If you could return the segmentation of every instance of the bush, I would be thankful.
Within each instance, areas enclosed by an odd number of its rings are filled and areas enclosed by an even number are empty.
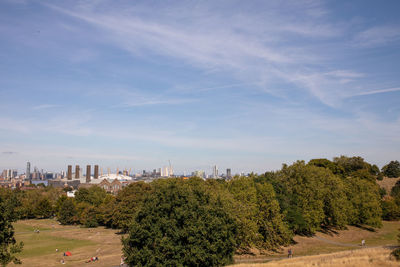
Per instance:
[[[123,252],[126,258],[126,263],[131,266],[219,266],[231,263],[236,246],[235,239],[237,226],[233,218],[227,213],[222,201],[219,197],[212,194],[207,190],[203,183],[197,183],[193,187],[190,182],[176,179],[159,180],[153,184],[154,190],[144,201],[133,221],[128,233],[128,237],[123,239]]]
[[[388,177],[391,178],[395,178],[400,177],[400,162],[398,161],[391,161],[389,164],[385,165],[382,169],[383,174]]]
[[[382,201],[382,218],[385,220],[390,220],[388,221],[394,220],[398,220],[400,217],[400,208],[395,202],[393,198],[389,198]]]
[[[400,259],[400,248],[398,248],[394,250],[391,252],[392,257],[393,255],[394,257],[398,262]]]

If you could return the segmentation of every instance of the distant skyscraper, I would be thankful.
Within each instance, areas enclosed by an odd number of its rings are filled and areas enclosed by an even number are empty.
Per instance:
[[[192,175],[193,176],[203,178],[205,177],[205,172],[202,170],[197,170],[193,172]]]
[[[216,164],[213,168],[213,178],[218,178],[218,169]]]
[[[165,167],[160,168],[160,176],[163,177],[168,177],[168,168],[164,166]]]
[[[231,173],[231,169],[229,167],[226,171],[226,175],[228,179],[232,177]]]
[[[68,165],[67,172],[67,178],[68,180],[72,180],[72,165]]]
[[[76,165],[75,172],[75,179],[79,179],[80,177],[80,169],[79,165]]]
[[[30,162],[27,162],[26,171],[26,180],[30,180],[31,174],[30,173],[30,169],[31,165]]]
[[[98,179],[99,175],[99,166],[98,165],[94,165],[94,179]]]
[[[90,183],[91,177],[91,165],[87,165],[86,172],[86,183]]]

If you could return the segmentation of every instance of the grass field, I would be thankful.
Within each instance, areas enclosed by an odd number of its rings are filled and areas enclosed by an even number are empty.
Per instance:
[[[297,243],[291,246],[295,257],[291,259],[285,259],[288,248],[284,248],[280,253],[265,255],[255,252],[255,255],[235,255],[236,266],[348,266],[400,266],[388,259],[390,250],[381,246],[397,245],[397,237],[400,222],[383,222],[383,227],[374,231],[354,227],[350,227],[346,230],[326,233],[318,233],[313,237],[296,236],[294,239]],[[100,227],[88,229],[77,226],[60,226],[56,220],[27,220],[15,222],[16,239],[25,243],[24,251],[19,255],[23,262],[22,266],[62,266],[60,260],[64,258],[66,263],[64,266],[115,266],[119,265],[121,256],[121,236],[116,233],[117,231]],[[89,258],[95,256],[99,257],[99,262],[85,263]],[[366,240],[367,249],[360,249],[360,243],[362,239]],[[62,257],[65,250],[72,253],[72,257]],[[35,233],[34,229],[39,229],[41,233]],[[326,255],[326,253],[340,253]],[[353,255],[351,260],[348,255]]]
[[[62,266],[83,266],[87,265],[106,266],[114,266],[119,265],[121,256],[121,236],[116,234],[116,230],[105,229],[101,227],[93,229],[81,228],[78,226],[60,226],[56,220],[31,220],[19,221],[14,224],[17,241],[24,241],[24,250],[19,256],[23,263],[22,266],[44,266],[48,267],[55,266],[61,266],[60,260],[64,259],[66,264]],[[92,263],[85,263],[89,258],[94,256],[99,257],[99,261]],[[63,257],[63,252],[70,251],[73,255],[69,257]],[[35,228],[39,230],[39,234],[34,232]]]
[[[359,249],[361,248],[361,240],[365,238],[367,247],[388,246],[393,246],[397,245],[397,235],[399,232],[400,222],[390,222],[384,221],[382,228],[372,231],[365,229],[349,226],[347,230],[342,230],[333,232],[325,233],[318,232],[315,236],[311,237],[297,236],[294,239],[297,243],[291,246],[294,256],[316,255],[343,251],[349,251]],[[260,255],[259,253],[255,253],[255,255],[241,255],[235,256],[235,263],[261,263],[266,262],[272,259],[286,258],[288,247],[283,249],[280,253],[275,253],[267,255]]]

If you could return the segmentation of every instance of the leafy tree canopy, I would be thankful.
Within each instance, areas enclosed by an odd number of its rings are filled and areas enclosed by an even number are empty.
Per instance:
[[[400,162],[398,161],[391,161],[389,164],[385,165],[382,169],[383,174],[388,177],[391,178],[395,178],[400,177]]]
[[[167,266],[219,266],[231,263],[236,246],[235,238],[237,229],[235,221],[227,212],[220,198],[216,197],[208,192],[203,183],[198,186],[191,186],[190,182],[177,179],[159,180],[153,184],[155,190],[144,201],[142,207],[136,215],[130,228],[128,237],[123,240],[123,250],[127,263],[132,266],[156,266],[160,265]]]
[[[13,215],[13,206],[0,195],[0,265],[5,266],[11,262],[18,264],[22,262],[17,258],[15,254],[21,252],[23,247],[23,243],[21,242],[17,243],[14,236],[14,229],[11,223],[16,219]]]

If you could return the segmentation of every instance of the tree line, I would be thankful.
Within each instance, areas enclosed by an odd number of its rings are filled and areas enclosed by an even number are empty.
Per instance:
[[[186,180],[181,178],[161,179],[150,183],[138,182],[128,185],[115,196],[96,186],[78,189],[73,199],[66,196],[67,188],[40,187],[30,190],[0,190],[1,205],[13,214],[12,220],[23,219],[56,217],[61,224],[79,224],[86,227],[104,226],[117,229],[127,234],[123,241],[123,252],[129,265],[171,265],[184,266],[191,265],[218,266],[231,263],[234,253],[247,253],[254,248],[262,250],[276,250],[291,243],[294,235],[312,235],[317,231],[326,228],[344,229],[348,225],[365,225],[373,227],[381,227],[382,219],[395,220],[400,219],[400,182],[389,192],[380,189],[376,181],[384,177],[400,177],[400,165],[398,161],[392,161],[380,170],[376,165],[372,165],[360,157],[352,157],[341,156],[333,159],[314,159],[308,162],[298,161],[290,165],[284,164],[280,170],[259,175],[251,174],[247,177],[235,177],[229,181],[214,179],[205,180],[195,177]]]

